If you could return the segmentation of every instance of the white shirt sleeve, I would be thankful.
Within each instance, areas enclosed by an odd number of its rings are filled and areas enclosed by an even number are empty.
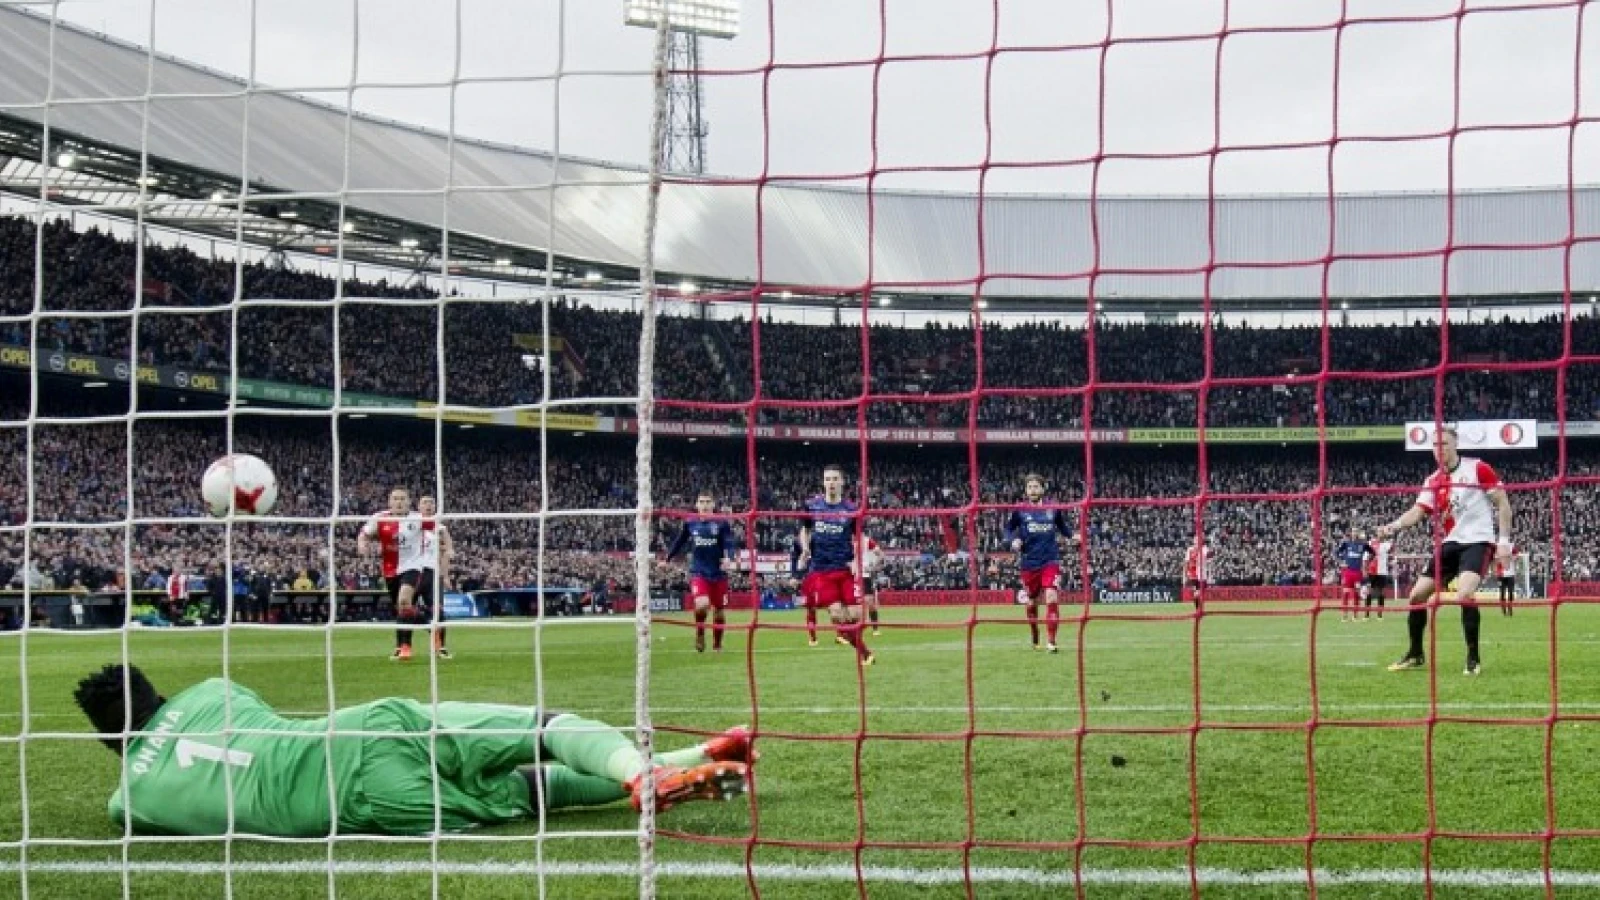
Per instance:
[[[1416,498],[1415,504],[1422,507],[1430,513],[1434,511],[1435,490],[1430,486],[1425,485]]]

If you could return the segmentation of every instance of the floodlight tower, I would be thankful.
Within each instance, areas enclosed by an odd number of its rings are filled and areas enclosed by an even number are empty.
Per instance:
[[[726,40],[737,36],[739,24],[739,0],[625,0],[625,20],[628,25],[656,29],[665,15],[668,28],[668,54],[667,117],[660,150],[663,170],[673,173],[699,175],[705,172],[707,127],[703,114],[703,96],[699,73],[701,66],[700,40],[701,36]]]

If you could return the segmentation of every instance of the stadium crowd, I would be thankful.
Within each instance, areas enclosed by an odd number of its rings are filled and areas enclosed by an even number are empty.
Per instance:
[[[636,394],[639,315],[559,300],[548,305],[454,297],[442,303],[426,284],[330,278],[267,261],[205,260],[186,247],[135,243],[56,219],[37,229],[31,220],[0,216],[0,271],[15,274],[0,284],[0,315],[19,316],[33,311],[36,244],[44,259],[39,347],[127,359],[136,336],[138,360],[227,373],[235,362],[243,376],[331,388],[337,371],[343,390],[405,398],[439,399],[458,404],[495,406],[534,403],[544,395],[544,373],[525,358],[539,353],[547,326],[552,337],[551,397],[628,398]],[[1205,335],[1196,325],[1102,322],[1093,330],[1050,324],[860,328],[848,314],[833,326],[669,316],[660,319],[656,388],[663,417],[742,420],[742,412],[674,405],[749,401],[755,384],[758,330],[762,400],[801,402],[759,409],[762,423],[855,424],[865,354],[870,359],[871,393],[904,398],[867,404],[865,417],[873,425],[960,427],[970,420],[968,392],[976,390],[980,336],[984,389],[1075,389],[1089,384],[1089,342],[1095,347],[1096,387],[1088,416],[1097,428],[1193,426],[1201,398],[1190,386],[1205,379]],[[1205,395],[1206,421],[1213,427],[1296,425],[1355,425],[1433,417],[1439,385],[1429,370],[1440,363],[1441,334],[1435,322],[1419,321],[1401,326],[1333,325],[1326,331],[1329,371],[1359,374],[1329,381],[1320,400],[1314,380],[1270,385],[1211,383]],[[1568,330],[1559,317],[1536,322],[1482,320],[1449,328],[1450,371],[1442,387],[1447,415],[1555,419],[1557,368]],[[1313,327],[1263,328],[1218,316],[1211,331],[1212,380],[1306,376],[1321,369],[1324,330]],[[1086,417],[1082,396],[983,395],[978,422],[995,427],[1081,427]],[[1565,366],[1566,417],[1579,421],[1600,418],[1600,370],[1591,364]],[[1573,355],[1600,354],[1600,316],[1578,315],[1569,326]],[[21,320],[0,325],[0,344],[29,345],[30,331]],[[1539,361],[1545,368],[1493,370],[1476,367]],[[104,317],[51,317],[51,311],[106,312]],[[616,405],[588,404],[569,409],[622,412]],[[140,315],[126,315],[137,292]]]
[[[598,582],[631,595],[634,477],[632,444],[599,438],[551,440],[544,479],[534,435],[510,431],[447,432],[437,445],[431,427],[345,423],[340,432],[337,506],[327,423],[253,416],[235,419],[234,448],[269,458],[281,479],[277,515],[307,522],[236,524],[230,558],[222,523],[142,521],[129,529],[72,527],[120,522],[128,513],[128,428],[119,424],[42,424],[34,427],[35,584],[96,590],[108,585],[159,583],[175,568],[203,576],[226,562],[286,589],[306,570],[350,588],[374,585],[375,565],[355,554],[355,532],[395,484],[442,497],[459,550],[452,582],[470,587],[516,587],[536,581],[543,545],[543,584],[587,589]],[[1330,455],[1319,531],[1312,527],[1318,464],[1310,449],[1216,448],[1208,462],[1210,490],[1230,497],[1206,502],[1203,527],[1214,552],[1213,578],[1223,584],[1307,584],[1319,576],[1312,542],[1321,536],[1323,578],[1335,571],[1331,552],[1351,526],[1368,528],[1403,511],[1428,469],[1425,455],[1339,446]],[[890,583],[903,589],[1004,586],[1014,580],[1011,555],[999,542],[1000,509],[981,509],[971,520],[963,511],[975,488],[978,503],[1003,507],[1016,501],[1024,474],[1038,470],[1049,480],[1054,501],[1076,504],[1084,497],[1084,463],[1076,448],[986,450],[974,479],[960,450],[876,450],[868,467],[869,530],[888,551]],[[1197,528],[1195,503],[1178,502],[1199,490],[1194,451],[1120,449],[1096,453],[1087,563],[1093,583],[1113,586],[1173,579]],[[196,490],[197,462],[223,454],[227,438],[221,420],[143,420],[133,426],[132,513],[139,520],[203,517]],[[687,511],[699,489],[713,490],[725,514],[749,512],[749,478],[740,444],[657,443],[655,497],[662,510]],[[784,554],[796,526],[792,513],[819,485],[819,456],[809,448],[773,446],[758,461],[755,548],[763,554]],[[1600,571],[1600,553],[1590,536],[1600,533],[1600,492],[1586,482],[1563,489],[1562,520],[1567,577],[1587,580]],[[0,523],[22,524],[27,506],[24,429],[0,430]],[[1513,489],[1517,540],[1538,561],[1551,558],[1551,487]],[[1531,484],[1553,477],[1554,455],[1541,451],[1495,460],[1509,482]],[[0,583],[22,583],[21,531],[0,533]],[[1569,447],[1569,475],[1600,473],[1600,448]],[[657,562],[653,583],[671,587],[683,582],[682,565]],[[654,549],[660,553],[679,524],[670,512],[659,520]],[[1348,496],[1338,487],[1393,486],[1393,497]],[[1420,532],[1407,535],[1397,552],[1422,555],[1429,540]],[[1077,545],[1066,545],[1066,570],[1075,583],[1084,562]],[[537,518],[545,482],[554,516]],[[523,513],[526,518],[473,518],[478,513]]]

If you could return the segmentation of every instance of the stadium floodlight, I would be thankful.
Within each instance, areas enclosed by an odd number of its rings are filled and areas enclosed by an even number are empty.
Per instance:
[[[400,241],[400,246],[405,249],[416,249],[419,245],[419,241],[414,238],[405,238]]]
[[[695,282],[687,280],[679,281],[678,288],[679,292],[685,294],[693,294],[698,291],[698,287]]]
[[[76,162],[75,154],[70,151],[62,151],[56,158],[56,164],[58,168],[72,168]]]
[[[586,273],[585,280],[592,283],[601,281],[603,278],[602,273],[596,270],[591,270]]]
[[[663,15],[667,17],[668,27],[672,30],[718,38],[731,39],[739,34],[739,0],[625,0],[625,20],[627,25],[654,28],[659,26]]]
[[[500,257],[495,260],[494,264],[499,267],[508,267],[512,265],[513,261],[509,258]]]
[[[892,305],[892,298],[887,296],[879,297],[878,304],[879,306],[886,307]]]

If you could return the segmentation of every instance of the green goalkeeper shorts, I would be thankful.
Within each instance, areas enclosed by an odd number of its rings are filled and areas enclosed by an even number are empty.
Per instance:
[[[340,826],[351,831],[409,835],[456,830],[523,820],[535,814],[526,781],[502,755],[477,751],[475,745],[503,744],[507,739],[487,737],[475,742],[471,735],[429,735],[433,722],[430,706],[411,700],[396,699],[377,702],[370,707],[362,731],[387,733],[363,738],[359,788]],[[448,716],[441,711],[441,727],[453,727]]]

